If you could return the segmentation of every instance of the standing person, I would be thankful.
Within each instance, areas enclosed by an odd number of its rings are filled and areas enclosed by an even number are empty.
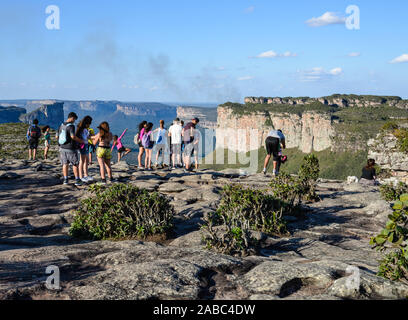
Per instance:
[[[160,120],[160,127],[154,130],[153,133],[157,132],[157,136],[155,141],[156,147],[156,155],[155,166],[157,169],[158,165],[158,161],[161,154],[162,157],[162,166],[163,168],[165,154],[167,143],[167,137],[166,133],[167,131],[164,127],[164,120]]]
[[[183,154],[184,153],[185,145],[183,138],[181,141],[181,149],[180,147],[181,155],[181,167],[184,167],[185,166]],[[184,128],[184,122],[182,119],[180,122],[181,127]]]
[[[191,122],[187,123],[185,127],[183,128],[182,133],[184,145],[183,160],[186,170],[190,170],[190,162],[192,154],[194,150],[194,143],[193,145],[195,135],[194,134],[196,129],[196,125],[200,122],[198,118],[194,118]]]
[[[76,136],[85,142],[79,146],[80,159],[79,168],[79,176],[82,182],[87,183],[93,181],[93,178],[88,176],[89,156],[89,152],[88,141],[90,137],[90,134],[88,130],[92,122],[92,118],[89,116],[85,116],[80,122],[77,128],[76,132]]]
[[[29,146],[29,160],[36,160],[36,157],[39,140],[41,136],[41,130],[38,126],[38,119],[34,119],[32,125],[28,128],[27,133],[26,135]]]
[[[44,147],[45,145],[44,154],[44,160],[47,160],[48,152],[50,147],[51,139],[50,131],[50,127],[48,125],[44,127],[43,127],[42,131],[44,135]]]
[[[118,162],[120,162],[121,158],[122,158],[132,151],[130,150],[132,149],[124,147],[123,145],[121,141],[121,140],[127,131],[128,130],[127,127],[119,138],[117,135],[114,135],[113,138],[113,143],[111,151],[112,152],[115,146],[117,147],[118,157]],[[122,153],[124,153],[123,157],[122,154]]]
[[[147,121],[142,121],[139,125],[138,130],[140,131],[135,135],[134,139],[134,143],[139,146],[138,163],[138,167],[139,169],[143,169],[142,163],[142,159],[144,152],[144,148],[142,144],[142,140],[145,129],[146,124],[147,126]]]
[[[72,165],[75,178],[75,185],[81,187],[82,183],[79,177],[79,171],[78,167],[79,163],[79,155],[77,147],[78,144],[82,144],[85,142],[79,138],[75,134],[75,126],[74,124],[78,117],[73,111],[68,116],[67,121],[62,124],[59,129],[56,136],[58,140],[60,156],[61,163],[63,167],[64,185],[68,185],[68,179],[69,165]]]
[[[273,176],[277,176],[279,173],[280,160],[281,156],[280,155],[281,145],[284,150],[286,148],[285,137],[281,130],[271,130],[268,134],[265,143],[266,147],[267,155],[265,159],[263,173],[266,174],[267,168],[271,157],[273,156]]]
[[[96,147],[93,143],[92,138],[95,134],[93,129],[91,128],[89,128],[88,131],[90,135],[89,134],[88,144],[89,160],[89,164],[92,164],[92,153],[95,153],[96,149]]]
[[[153,127],[153,123],[149,122],[145,128],[145,132],[144,132],[142,140],[142,144],[146,151],[145,163],[145,167],[148,171],[152,171],[151,165],[152,155],[152,150],[154,145],[152,129]]]
[[[102,184],[106,184],[106,180],[105,169],[106,169],[108,176],[108,182],[113,182],[111,166],[110,162],[112,157],[110,144],[113,139],[113,135],[110,131],[109,125],[107,122],[103,122],[98,126],[99,132],[92,138],[94,145],[99,144],[96,152],[98,163],[100,168],[101,182]]]
[[[181,140],[182,126],[181,127],[180,122],[179,118],[176,118],[173,123],[173,124],[169,129],[168,136],[171,137],[172,158],[173,170],[176,169],[176,166],[179,166],[181,162],[181,146],[182,138]]]
[[[375,159],[368,159],[367,164],[362,170],[362,175],[360,180],[359,183],[366,185],[371,185],[373,186],[377,184],[376,179]]]
[[[194,132],[194,137],[193,148],[194,158],[195,168],[197,172],[199,168],[199,145],[201,133],[200,132],[198,129],[195,129]],[[191,155],[192,157],[192,154]]]

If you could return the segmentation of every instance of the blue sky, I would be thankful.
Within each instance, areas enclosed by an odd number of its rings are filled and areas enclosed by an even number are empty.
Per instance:
[[[245,96],[319,96],[341,93],[397,95],[408,99],[408,46],[407,41],[408,21],[406,17],[408,2],[404,0],[375,1],[261,0],[153,0],[147,1],[35,0],[2,0],[0,4],[0,99],[31,99],[50,98],[80,100],[85,99],[136,101],[242,102]],[[360,10],[360,30],[348,30],[344,22],[348,5],[357,5]],[[60,30],[47,30],[45,23],[48,16],[44,10],[50,5],[57,5],[60,10]]]

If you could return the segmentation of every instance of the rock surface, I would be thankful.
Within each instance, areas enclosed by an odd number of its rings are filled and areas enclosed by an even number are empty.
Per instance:
[[[339,181],[320,181],[317,190],[322,201],[305,205],[301,213],[287,218],[290,236],[282,238],[257,235],[265,239],[265,244],[259,256],[239,258],[219,254],[205,249],[202,240],[204,234],[200,227],[206,214],[215,211],[220,201],[220,188],[227,183],[238,183],[255,188],[266,189],[271,177],[260,175],[241,176],[232,170],[221,172],[206,170],[188,174],[181,170],[169,171],[165,169],[151,172],[138,171],[135,167],[123,164],[113,166],[114,176],[121,181],[161,191],[171,198],[175,209],[175,234],[173,238],[160,243],[140,241],[81,241],[71,238],[68,233],[74,210],[80,205],[80,200],[87,196],[87,186],[62,185],[60,167],[57,161],[43,162],[41,171],[36,171],[39,162],[0,160],[0,246],[0,298],[5,299],[252,299],[405,299],[408,295],[408,286],[377,277],[376,272],[381,255],[369,247],[369,238],[381,229],[390,206],[379,198],[378,188],[365,189],[358,185],[348,185]],[[61,290],[46,289],[45,282],[48,276],[45,271],[50,264],[60,267]],[[357,270],[359,282],[357,287],[350,285],[353,275],[349,270]],[[95,164],[90,166],[90,173],[98,180],[98,168]]]

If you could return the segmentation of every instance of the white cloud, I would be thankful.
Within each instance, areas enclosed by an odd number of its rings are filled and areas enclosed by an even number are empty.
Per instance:
[[[160,88],[158,86],[154,86],[150,88],[150,91],[154,92],[152,91],[156,91]]]
[[[328,25],[339,24],[344,24],[347,18],[339,16],[336,13],[332,12],[327,12],[322,15],[323,16],[318,17],[314,17],[306,21],[306,25],[307,24],[311,27],[319,27]]]
[[[293,52],[288,51],[282,54],[279,54],[272,50],[261,53],[255,57],[258,58],[269,58],[286,57],[295,57],[298,55],[295,53],[291,53]]]
[[[251,6],[247,8],[244,10],[244,13],[250,13],[254,12],[255,8],[255,6]]]
[[[245,81],[254,79],[254,77],[252,76],[245,76],[237,78],[238,81]]]
[[[342,68],[337,67],[327,71],[324,68],[318,67],[308,70],[302,71],[298,71],[298,73],[300,73],[301,78],[300,76],[301,81],[306,82],[311,82],[331,79],[342,74],[343,72]]]
[[[391,61],[389,62],[394,64],[397,63],[401,63],[408,62],[408,54],[402,54],[401,56],[397,57]]]
[[[358,57],[362,54],[359,52],[351,52],[351,53],[347,55],[350,57]]]
[[[341,74],[342,73],[342,69],[340,68],[334,68],[332,69],[328,72],[332,75],[336,76]]]

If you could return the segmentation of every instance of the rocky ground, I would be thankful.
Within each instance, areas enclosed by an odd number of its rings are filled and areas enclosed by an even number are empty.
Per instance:
[[[318,192],[323,201],[305,205],[301,214],[286,217],[291,235],[284,238],[258,236],[264,238],[264,246],[259,256],[239,258],[214,253],[203,248],[200,224],[204,216],[216,209],[220,199],[219,189],[225,184],[238,183],[261,189],[267,188],[270,178],[262,175],[241,176],[233,171],[218,172],[207,170],[187,174],[181,169],[173,171],[161,170],[152,172],[138,171],[125,163],[114,165],[114,176],[121,181],[164,193],[171,197],[177,214],[175,218],[176,232],[174,238],[162,243],[135,241],[78,241],[67,235],[73,215],[72,210],[80,205],[80,199],[87,196],[87,187],[64,186],[61,182],[60,167],[56,161],[30,162],[23,160],[0,160],[0,299],[404,299],[408,297],[408,285],[385,280],[376,276],[380,254],[370,248],[368,239],[381,229],[391,210],[389,204],[380,199],[378,190],[374,188],[365,189],[355,184],[348,185],[338,181],[323,181],[318,184]],[[45,288],[46,266],[55,265],[60,269],[61,289],[57,291]],[[359,286],[352,286],[350,265],[357,268]],[[95,164],[91,166],[91,175],[98,177],[98,168]]]

